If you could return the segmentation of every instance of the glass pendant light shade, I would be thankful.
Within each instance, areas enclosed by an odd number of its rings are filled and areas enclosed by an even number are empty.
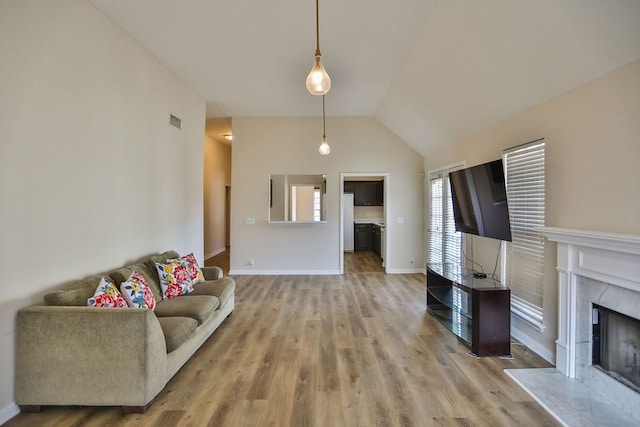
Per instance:
[[[330,147],[327,142],[326,137],[326,131],[325,104],[325,97],[323,94],[322,99],[322,109],[323,131],[323,135],[321,144],[319,148],[319,153],[324,156],[329,155],[330,153]]]
[[[307,90],[313,95],[320,95],[324,96],[330,90],[331,84],[331,80],[327,72],[322,63],[321,58],[319,28],[319,1],[316,0],[316,40],[315,63],[308,76],[307,75],[306,84]]]
[[[322,155],[329,155],[330,153],[330,147],[327,142],[326,137],[322,137],[322,142],[319,148],[319,153]]]
[[[325,95],[330,90],[331,84],[331,80],[329,75],[321,62],[321,56],[318,52],[316,55],[316,62],[306,79],[306,87],[309,92],[314,95]]]

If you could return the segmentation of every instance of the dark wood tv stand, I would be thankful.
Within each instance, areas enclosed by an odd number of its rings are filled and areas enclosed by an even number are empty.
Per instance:
[[[499,282],[490,278],[475,278],[472,271],[453,264],[427,264],[427,311],[443,325],[457,336],[465,346],[469,347],[473,356],[511,356],[510,343],[510,289]]]

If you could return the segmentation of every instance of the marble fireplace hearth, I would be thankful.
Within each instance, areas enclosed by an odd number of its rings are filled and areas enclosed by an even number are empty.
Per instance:
[[[558,300],[558,338],[556,342],[556,368],[540,369],[507,370],[507,374],[517,382],[563,424],[569,426],[610,426],[640,425],[640,393],[623,384],[592,364],[592,342],[591,338],[593,305],[598,305],[640,320],[640,236],[601,233],[548,227],[539,230],[551,241],[557,241]]]

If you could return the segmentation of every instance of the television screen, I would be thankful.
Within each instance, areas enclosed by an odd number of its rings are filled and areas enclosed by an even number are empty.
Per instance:
[[[450,178],[455,224],[458,231],[506,241],[512,240],[504,174],[503,163],[500,159],[491,162],[452,172]]]

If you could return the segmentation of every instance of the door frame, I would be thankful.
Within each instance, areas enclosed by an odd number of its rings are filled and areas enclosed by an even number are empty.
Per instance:
[[[230,247],[230,233],[231,225],[230,227],[231,213],[231,185],[225,185],[225,248],[228,250]]]
[[[344,184],[345,178],[362,177],[380,178],[383,179],[383,194],[385,229],[386,236],[385,243],[385,252],[384,269],[386,274],[391,266],[390,259],[391,257],[390,244],[392,232],[392,224],[390,214],[389,198],[388,197],[390,185],[390,174],[377,172],[353,173],[341,172],[339,179],[339,198],[340,202],[339,217],[339,256],[340,274],[344,274],[344,203],[342,195],[344,194]]]

